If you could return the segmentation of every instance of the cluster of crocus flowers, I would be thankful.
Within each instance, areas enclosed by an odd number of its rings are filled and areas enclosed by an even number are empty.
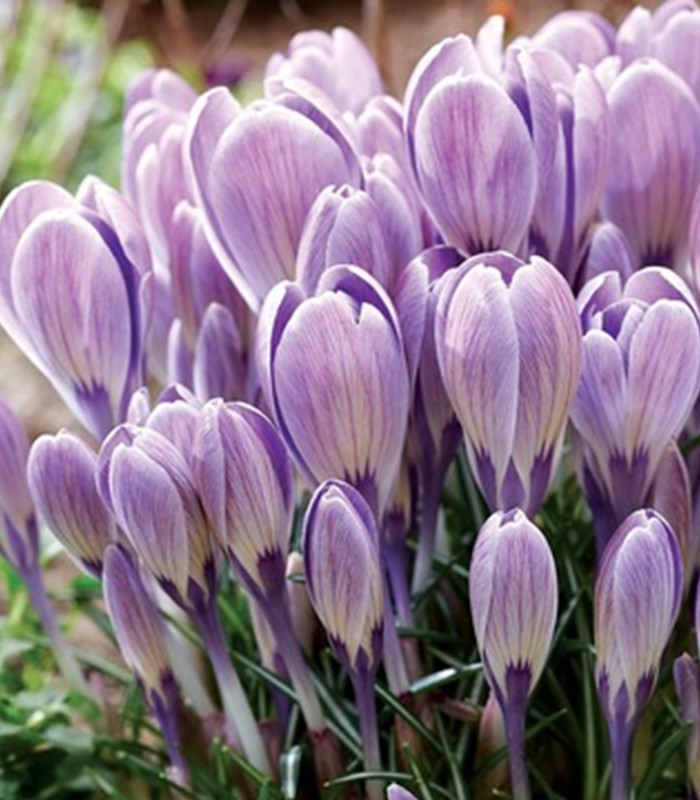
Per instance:
[[[207,726],[217,707],[179,644],[170,615],[200,636],[217,680],[224,736],[264,776],[275,779],[294,704],[301,710],[320,786],[342,774],[345,758],[318,694],[310,632],[319,621],[354,690],[365,769],[376,776],[385,763],[373,691],[379,674],[411,717],[411,684],[423,675],[421,644],[400,630],[415,625],[414,599],[434,578],[443,486],[456,454],[484,499],[464,540],[473,546],[468,585],[473,634],[490,692],[486,722],[503,728],[513,794],[519,800],[531,796],[525,742],[528,703],[546,666],[559,610],[558,553],[547,541],[542,509],[560,473],[578,476],[596,536],[594,640],[599,701],[610,732],[613,800],[629,796],[629,750],[638,718],[651,697],[684,594],[693,587],[697,564],[698,464],[684,456],[681,444],[696,435],[700,366],[700,97],[700,11],[690,2],[671,0],[652,15],[638,8],[617,29],[595,14],[570,12],[551,19],[537,34],[504,44],[504,20],[491,18],[473,39],[463,34],[434,45],[417,64],[401,102],[384,94],[379,71],[361,41],[347,29],[301,34],[267,65],[263,98],[244,107],[222,86],[199,95],[173,72],[149,71],[133,82],[126,104],[121,193],[89,177],[74,196],[50,182],[27,183],[9,196],[0,209],[0,324],[54,385],[88,433],[85,438],[64,431],[30,444],[10,413],[0,407],[0,550],[22,576],[69,676],[83,680],[59,641],[40,581],[37,511],[82,568],[101,581],[117,641],[162,731],[175,780],[189,782],[176,709],[184,695]],[[217,600],[231,578],[249,602],[262,664],[292,689],[275,694],[275,736],[265,738],[232,656]],[[688,744],[691,784],[698,793],[698,666],[688,654],[676,662],[675,677],[684,714],[694,725]],[[169,386],[152,405],[147,379]],[[385,788],[379,778],[367,781],[367,795],[378,798]]]

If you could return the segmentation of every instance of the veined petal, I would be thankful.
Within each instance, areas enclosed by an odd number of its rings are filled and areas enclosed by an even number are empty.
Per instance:
[[[285,108],[268,106],[242,113],[224,133],[213,154],[208,178],[212,207],[225,245],[250,290],[260,302],[276,282],[294,276],[296,256],[305,218],[318,194],[325,186],[346,184],[349,178],[343,154],[333,139],[304,117]],[[315,155],[309,161],[309,152]]]
[[[626,422],[626,454],[629,461],[636,455],[646,451],[649,459],[649,471],[653,473],[665,446],[678,433],[685,422],[696,399],[700,382],[700,333],[695,316],[685,304],[661,299],[649,308],[631,340],[629,355],[629,396],[634,399],[634,404],[628,411]]]
[[[536,162],[534,148],[524,121],[516,107],[497,83],[481,75],[444,79],[427,97],[417,118],[415,134],[416,168],[419,188],[425,202],[446,242],[461,250],[472,253],[502,248],[514,251],[519,247],[532,215],[537,189]]]
[[[59,211],[44,214],[31,224],[18,245],[12,267],[12,291],[18,315],[44,365],[44,370],[54,379],[71,406],[99,438],[120,419],[120,408],[129,375],[132,354],[130,348],[132,333],[128,294],[122,274],[111,251],[92,225],[76,214]]]

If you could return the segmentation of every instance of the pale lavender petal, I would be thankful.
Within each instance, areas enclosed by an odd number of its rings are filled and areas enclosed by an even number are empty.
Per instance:
[[[591,237],[585,269],[584,279],[587,281],[608,271],[612,270],[618,273],[623,281],[627,281],[633,271],[634,266],[633,255],[624,233],[612,222],[602,222],[594,227]]]
[[[417,118],[415,134],[416,169],[419,189],[446,242],[461,250],[471,253],[500,248],[517,250],[528,226],[535,202],[537,183],[535,151],[523,118],[502,88],[488,77],[472,76],[445,79],[428,95]],[[485,196],[489,196],[489,204],[482,202]]]
[[[609,91],[608,98],[611,115],[612,146],[610,168],[601,207],[604,216],[619,226],[628,238],[638,266],[647,264],[680,265],[685,254],[691,206],[700,178],[700,109],[686,84],[679,77],[656,61],[637,62],[622,73]]]
[[[346,184],[349,178],[342,153],[334,141],[304,117],[281,107],[266,107],[242,113],[225,132],[212,156],[208,180],[212,209],[221,233],[223,244],[240,270],[240,276],[231,273],[231,277],[243,295],[244,288],[260,302],[276,282],[294,276],[296,254],[306,216],[318,194],[325,186]],[[309,153],[314,153],[314,158],[309,161]]]
[[[536,44],[560,53],[575,70],[581,64],[592,67],[612,53],[615,31],[611,24],[603,17],[592,12],[582,11],[565,11],[553,16],[538,32],[533,39]]]
[[[303,550],[307,584],[311,601],[334,646],[342,649],[342,654],[353,668],[359,662],[370,668],[377,663],[383,614],[382,583],[377,529],[371,510],[359,493],[350,486],[339,481],[326,481],[314,494],[304,519],[303,532]]]
[[[227,400],[240,400],[245,398],[248,380],[247,362],[239,329],[229,309],[217,303],[212,303],[205,311],[195,349],[193,369],[193,387],[196,394],[202,401],[217,397]]]
[[[81,217],[70,212],[58,211],[42,215],[28,228],[17,249],[12,267],[12,290],[18,314],[44,366],[44,370],[53,380],[73,410],[99,439],[119,420],[132,362],[131,341],[134,334],[124,276],[113,253],[93,226]]]
[[[104,553],[109,544],[117,541],[116,527],[111,515],[98,494],[95,479],[97,464],[97,456],[85,443],[69,432],[63,431],[55,436],[42,436],[33,444],[27,467],[27,476],[32,497],[39,512],[53,532],[70,553],[84,568],[97,577],[101,576]]]

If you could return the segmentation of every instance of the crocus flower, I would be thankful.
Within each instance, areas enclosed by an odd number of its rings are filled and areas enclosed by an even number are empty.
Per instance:
[[[578,299],[584,335],[582,376],[571,412],[572,422],[583,440],[584,486],[595,517],[599,555],[613,531],[631,511],[643,505],[666,446],[681,431],[700,389],[700,332],[698,311],[689,289],[676,274],[662,268],[648,268],[635,273],[624,285],[618,273],[603,273],[584,287]]]
[[[166,645],[166,632],[164,622],[142,582],[138,567],[126,550],[115,545],[110,545],[105,552],[104,565],[103,592],[107,609],[120,650],[127,664],[133,671],[149,708],[158,722],[173,770],[173,779],[180,783],[188,783],[188,769],[180,749],[180,735],[178,727],[178,689],[170,664],[169,654]]]
[[[388,800],[418,800],[413,794],[403,787],[395,783],[389,785],[386,795]]]
[[[557,615],[558,595],[556,572],[553,556],[545,537],[520,509],[515,508],[507,512],[497,512],[484,523],[478,535],[470,566],[470,601],[475,635],[484,665],[485,674],[503,713],[508,748],[513,795],[518,800],[529,798],[529,785],[524,756],[525,713],[528,699],[544,668],[551,642]]]
[[[700,106],[685,82],[661,63],[650,59],[635,62],[622,72],[610,89],[607,96],[611,118],[612,146],[610,164],[601,206],[603,216],[618,225],[627,237],[635,257],[635,266],[658,265],[680,268],[685,260],[691,206],[700,178]]]
[[[144,345],[150,310],[150,256],[141,228],[132,210],[115,191],[93,179],[85,180],[76,198],[49,182],[26,183],[8,196],[0,210],[0,323],[23,351],[49,379],[78,418],[98,440],[125,417],[130,396],[144,381]]]
[[[27,480],[27,463],[29,455],[29,440],[21,422],[4,400],[0,398],[0,495],[0,553],[18,573],[24,583],[29,597],[51,642],[52,649],[62,673],[72,687],[85,694],[90,694],[81,671],[61,632],[57,618],[46,591],[43,574],[39,562],[39,533],[37,520]]]
[[[358,184],[360,166],[347,141],[327,117],[302,97],[282,98],[275,102],[263,102],[242,110],[226,90],[219,88],[206,93],[195,104],[190,117],[187,149],[189,175],[197,203],[204,211],[205,229],[216,256],[250,307],[256,312],[269,290],[280,280],[294,277],[297,251],[306,217],[320,191],[329,185]]]
[[[249,761],[269,775],[270,765],[260,733],[238,676],[230,660],[216,600],[219,560],[199,496],[196,491],[189,465],[175,444],[154,429],[125,424],[114,430],[102,446],[99,457],[97,480],[101,495],[146,567],[164,590],[188,615],[201,635],[215,671],[227,716]],[[188,436],[189,422],[184,422],[184,432]]]
[[[210,525],[238,578],[252,596],[258,611],[273,636],[286,671],[296,691],[314,745],[317,765],[321,770],[327,759],[324,749],[333,746],[318,696],[294,631],[285,584],[286,563],[294,511],[292,463],[282,438],[269,420],[255,408],[241,403],[226,404],[219,400],[212,400],[202,409],[194,451],[195,478]],[[322,780],[337,776],[319,775]]]
[[[338,266],[323,274],[316,296],[305,298],[296,284],[282,283],[271,292],[264,307],[259,328],[258,373],[269,405],[291,453],[312,486],[334,476],[355,485],[366,497],[376,513],[383,514],[398,473],[408,414],[409,379],[400,326],[393,305],[381,286],[362,269]]]
[[[617,271],[625,283],[634,270],[634,257],[624,234],[615,224],[608,221],[596,224],[591,231],[588,250],[582,278],[584,283],[605,272]]]
[[[109,544],[117,541],[116,527],[112,516],[100,497],[96,485],[97,454],[75,435],[67,431],[61,431],[55,436],[45,435],[36,440],[31,449],[27,466],[27,475],[30,491],[37,509],[52,531],[83,569],[96,577],[101,577],[105,550]]]
[[[385,235],[379,208],[371,196],[362,190],[347,186],[328,188],[321,192],[312,207],[307,218],[299,245],[297,260],[297,279],[306,292],[311,294],[316,290],[321,274],[329,268],[338,264],[356,264],[371,274],[386,288],[393,282],[392,258]]]
[[[445,389],[461,423],[473,474],[491,509],[506,510],[518,504],[529,513],[535,513],[545,497],[558,462],[564,430],[580,374],[581,336],[574,299],[566,282],[552,265],[536,256],[527,264],[504,251],[476,256],[446,275],[440,290],[435,321],[435,345]]]
[[[303,529],[303,552],[309,595],[313,606],[326,631],[335,654],[349,673],[355,691],[367,771],[379,769],[379,746],[374,695],[374,681],[382,647],[383,611],[383,593],[378,534],[372,511],[361,495],[347,483],[331,480],[321,485],[315,493],[305,515]],[[368,792],[372,798],[381,797],[381,791],[377,784],[371,784]]]
[[[446,243],[468,253],[501,248],[516,250],[521,244],[533,211],[537,189],[537,164],[533,144],[523,117],[504,89],[493,79],[481,74],[467,74],[443,78],[425,97],[416,115],[415,128],[412,132],[417,186]]]
[[[660,667],[661,658],[672,631],[679,609],[683,584],[681,556],[675,535],[663,518],[655,512],[646,509],[634,512],[624,521],[608,544],[601,561],[595,589],[594,630],[598,692],[610,735],[612,758],[611,800],[627,800],[629,796],[629,764],[632,738],[640,714],[652,695]]]
[[[291,79],[307,82],[322,93],[340,112],[348,111],[354,114],[359,113],[371,99],[382,93],[382,83],[377,66],[362,41],[351,31],[343,27],[336,27],[330,34],[319,30],[302,32],[292,38],[286,55],[277,52],[269,59],[265,73],[266,96],[274,96],[279,90],[280,85]]]
[[[541,27],[533,38],[533,44],[556,52],[565,58],[572,68],[576,69],[580,64],[593,67],[613,52],[615,43],[615,29],[604,17],[593,12],[577,11],[565,11],[554,15]]]

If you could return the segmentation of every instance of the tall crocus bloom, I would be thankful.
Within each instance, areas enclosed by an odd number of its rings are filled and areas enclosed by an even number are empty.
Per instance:
[[[0,324],[52,383],[78,418],[97,439],[103,438],[113,426],[124,419],[130,397],[144,381],[144,344],[149,320],[151,279],[150,254],[139,223],[129,205],[114,191],[93,178],[85,180],[76,198],[52,183],[30,182],[10,193],[0,211]]]
[[[603,215],[621,228],[631,245],[637,267],[652,264],[681,268],[687,255],[687,241],[691,206],[700,178],[700,106],[687,85],[681,78],[659,62],[650,59],[635,62],[622,72],[608,92],[611,121],[612,145],[610,165],[601,207]]]
[[[271,288],[282,279],[294,277],[297,251],[306,217],[319,192],[328,185],[359,184],[359,164],[346,138],[322,110],[311,105],[302,97],[282,97],[276,102],[262,102],[242,110],[226,90],[219,88],[204,94],[195,105],[190,116],[187,146],[189,175],[197,203],[204,211],[205,229],[216,256],[250,307],[256,311]]]
[[[448,76],[437,83],[424,99],[417,113],[413,135],[416,177],[419,191],[446,243],[468,253],[503,248],[514,250],[520,247],[533,211],[537,189],[537,164],[533,144],[523,117],[504,89],[493,79],[482,74]]]
[[[39,560],[39,531],[33,503],[27,480],[27,463],[29,455],[29,439],[20,421],[8,405],[0,397],[0,553],[12,566],[22,578],[31,601],[49,638],[60,669],[73,687],[87,694],[88,690],[80,668],[73,656],[62,634],[53,608],[46,592]]]
[[[551,642],[557,615],[558,591],[554,559],[545,537],[519,508],[504,512],[497,512],[486,521],[479,532],[470,567],[470,601],[475,634],[484,665],[485,674],[503,713],[508,748],[513,795],[518,800],[524,800],[530,796],[524,749],[525,719],[527,701],[544,668]]]
[[[304,81],[323,93],[339,112],[359,113],[371,99],[382,93],[382,83],[378,68],[371,55],[356,34],[344,27],[336,27],[330,34],[319,30],[305,31],[294,36],[289,45],[287,54],[275,53],[268,62],[265,73],[266,91],[267,96],[273,96],[280,91],[280,86],[291,79]]]
[[[178,727],[178,690],[167,650],[165,625],[152,599],[144,586],[137,566],[127,551],[116,545],[110,545],[107,549],[104,560],[104,578],[103,589],[107,611],[111,620],[119,647],[128,666],[132,669],[149,708],[154,715],[160,728],[172,767],[172,779],[179,783],[188,783],[188,768],[180,750],[180,735]]]
[[[595,517],[599,554],[612,533],[627,515],[644,504],[665,449],[685,423],[700,389],[700,332],[698,311],[689,289],[675,273],[662,268],[648,268],[635,273],[624,285],[618,273],[605,273],[587,284],[577,299],[584,332],[582,376],[571,412],[571,421],[583,440],[584,486]]]
[[[559,458],[564,429],[579,378],[581,358],[581,333],[573,296],[563,277],[551,264],[536,256],[528,264],[503,251],[474,257],[445,276],[440,292],[435,321],[435,345],[446,392],[462,425],[472,471],[491,509],[505,510],[521,505],[527,513],[535,513],[546,495]]]
[[[259,335],[259,374],[268,403],[294,459],[312,486],[330,478],[341,478],[361,490],[377,515],[385,511],[398,471],[408,416],[409,379],[401,331],[394,306],[380,285],[367,273],[355,267],[336,267],[323,274],[316,296],[305,298],[296,284],[282,283],[272,291],[262,312]]]
[[[97,481],[103,499],[112,510],[118,523],[127,535],[135,551],[166,593],[186,612],[201,635],[215,671],[227,716],[247,757],[258,768],[269,774],[270,765],[258,727],[238,676],[229,657],[216,599],[219,557],[188,464],[176,445],[155,430],[127,424],[115,429],[102,446],[99,457]],[[190,422],[186,419],[181,429],[185,436],[189,436]],[[167,428],[173,430],[171,418]]]
[[[116,526],[112,516],[100,497],[96,485],[97,454],[80,439],[68,431],[62,431],[54,436],[46,435],[39,438],[32,446],[27,467],[29,487],[37,509],[52,531],[67,550],[87,572],[99,578],[102,572],[104,553],[109,544],[117,541]]]
[[[395,296],[406,341],[411,343],[411,349],[415,351],[413,396],[407,438],[407,454],[411,472],[415,474],[420,496],[419,541],[413,580],[413,588],[422,588],[429,576],[434,547],[442,487],[447,470],[462,439],[461,428],[443,385],[438,362],[435,339],[435,319],[438,303],[440,280],[448,270],[463,262],[460,254],[451,247],[437,246],[426,251],[411,262],[402,274]]]
[[[681,556],[675,535],[663,518],[649,509],[634,512],[624,521],[608,544],[601,562],[595,589],[594,630],[598,692],[610,735],[612,758],[611,800],[627,800],[629,796],[629,766],[632,738],[640,714],[652,695],[660,667],[661,658],[672,631],[679,609],[683,584]]]
[[[382,576],[378,534],[372,511],[360,494],[348,484],[331,480],[321,485],[315,493],[305,515],[303,530],[303,552],[310,599],[317,614],[327,632],[331,646],[350,676],[355,692],[367,771],[380,769],[380,757],[374,693],[374,681],[382,650],[383,604]],[[367,790],[371,798],[382,797],[381,787],[374,783]]]
[[[336,744],[327,728],[322,709],[293,627],[285,585],[286,562],[294,510],[294,494],[292,464],[283,440],[271,422],[255,408],[241,403],[226,404],[218,399],[206,404],[201,413],[195,447],[195,479],[213,532],[233,567],[236,575],[254,599],[258,609],[271,630],[288,674],[296,690],[316,753],[316,761],[321,783],[338,775],[326,773],[326,765],[333,765]]]

